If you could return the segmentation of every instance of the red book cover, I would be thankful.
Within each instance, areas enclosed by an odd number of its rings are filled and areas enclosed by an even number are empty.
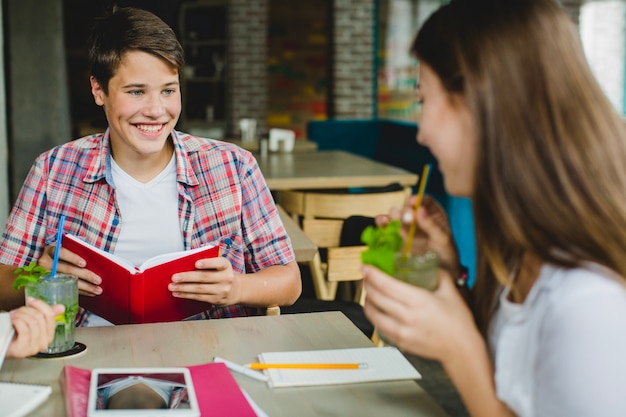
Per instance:
[[[93,246],[73,235],[67,234],[62,237],[62,246],[75,253],[87,261],[87,267],[102,278],[102,294],[94,297],[80,296],[79,302],[80,306],[99,315],[115,324],[145,323],[178,321],[206,310],[209,304],[200,301],[177,298],[172,295],[168,287],[174,273],[190,271],[195,270],[195,262],[201,259],[219,256],[219,247],[215,245],[201,247],[193,250],[170,253],[151,258],[139,267],[135,267],[128,261]]]
[[[202,416],[256,417],[255,413],[237,383],[223,363],[208,363],[187,367],[191,373],[195,391]],[[88,369],[65,365],[60,377],[60,384],[65,400],[67,417],[87,417],[87,410],[91,373],[91,369]]]

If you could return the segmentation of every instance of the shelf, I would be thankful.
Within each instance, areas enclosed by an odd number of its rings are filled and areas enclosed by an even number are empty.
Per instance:
[[[226,112],[227,106],[225,70],[228,53],[227,8],[227,2],[222,0],[204,1],[194,3],[182,3],[179,18],[181,34],[181,43],[185,52],[185,67],[181,76],[182,104],[182,109],[180,121],[181,129],[197,135],[218,138],[223,136],[226,126]]]

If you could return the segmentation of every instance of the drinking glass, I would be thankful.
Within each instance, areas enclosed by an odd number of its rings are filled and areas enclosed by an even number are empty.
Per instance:
[[[431,251],[427,251],[417,254],[411,254],[406,256],[402,253],[395,253],[395,272],[394,276],[398,279],[407,283],[433,291],[437,289],[438,285],[438,278],[439,260],[437,254]]]
[[[75,341],[75,319],[78,309],[78,294],[77,281],[76,277],[65,274],[58,274],[54,276],[44,276],[39,281],[27,283],[25,287],[25,296],[43,300],[51,305],[58,304],[63,304],[65,307],[65,312],[56,317],[56,325],[54,339],[48,347],[43,353],[52,354],[65,352],[73,348]]]
[[[430,251],[426,251],[418,254],[411,254],[407,256],[401,252],[396,253],[394,257],[395,272],[394,277],[400,280],[416,286],[424,288],[430,291],[435,291],[439,283],[438,275],[439,265],[439,259],[436,253]],[[385,335],[379,332],[377,336],[387,345],[393,345],[385,336]]]

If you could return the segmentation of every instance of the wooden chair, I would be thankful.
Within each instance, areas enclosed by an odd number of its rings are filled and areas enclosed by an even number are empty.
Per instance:
[[[281,314],[280,306],[268,306],[270,307],[263,308],[259,308],[259,315],[272,316],[277,316]]]
[[[321,249],[325,249],[327,255],[324,261],[318,252],[309,264],[317,298],[321,300],[335,300],[339,282],[357,282],[353,300],[362,305],[364,297],[360,283],[362,276],[360,271],[361,263],[361,252],[365,250],[366,246],[340,246],[342,228],[346,219],[352,216],[361,216],[374,217],[379,214],[387,213],[392,206],[402,207],[411,190],[399,187],[390,191],[353,194],[349,193],[306,191],[281,191],[278,197],[281,206],[301,223],[304,233]]]

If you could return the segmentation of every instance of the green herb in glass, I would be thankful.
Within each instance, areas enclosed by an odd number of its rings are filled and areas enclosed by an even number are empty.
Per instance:
[[[26,266],[18,268],[14,272],[17,276],[13,284],[13,289],[17,291],[18,290],[26,285],[27,283],[40,281],[42,276],[46,276],[50,274],[46,269],[38,265],[36,261]]]
[[[392,220],[384,227],[368,226],[363,232],[361,236],[361,241],[368,246],[368,249],[362,253],[361,257],[363,263],[375,266],[388,274],[393,276],[395,272],[395,254],[400,251],[403,245],[403,239],[400,233],[401,224],[399,220]]]

